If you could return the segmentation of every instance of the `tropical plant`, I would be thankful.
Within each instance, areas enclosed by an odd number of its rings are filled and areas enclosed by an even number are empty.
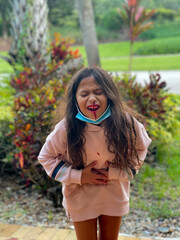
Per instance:
[[[123,74],[123,78],[119,80],[121,81],[115,81],[117,82],[117,86],[126,101],[130,107],[134,109],[145,117],[157,120],[164,120],[166,111],[165,110],[164,101],[167,97],[166,90],[166,83],[165,81],[161,81],[161,77],[159,74],[153,75],[155,74],[151,74],[150,77],[150,81],[145,83],[145,85],[143,86],[135,80],[135,77],[130,79],[129,82]]]
[[[125,24],[127,25],[129,30],[130,44],[130,49],[129,68],[129,75],[130,77],[132,66],[133,48],[133,44],[136,38],[143,32],[153,27],[153,23],[151,22],[146,22],[148,19],[152,17],[155,12],[155,10],[147,11],[144,7],[140,7],[139,5],[141,0],[127,0],[127,5],[123,4],[123,6],[125,10],[125,12],[118,9],[118,11]]]
[[[37,160],[37,157],[46,137],[53,118],[57,103],[66,90],[66,86],[71,76],[76,70],[82,66],[82,62],[77,50],[73,51],[70,49],[71,41],[63,38],[59,34],[55,34],[55,38],[54,40],[47,49],[46,56],[46,60],[40,62],[36,66],[36,68],[28,67],[30,68],[25,67],[20,73],[12,77],[11,81],[11,85],[16,91],[14,99],[14,122],[11,127],[13,134],[13,142],[16,147],[14,153],[14,160],[17,166],[27,178],[36,184],[41,190],[46,191],[49,186],[50,182],[47,176],[43,175],[42,170]]]

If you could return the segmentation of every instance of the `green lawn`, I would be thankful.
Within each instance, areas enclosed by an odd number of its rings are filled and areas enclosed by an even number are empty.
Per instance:
[[[180,55],[163,55],[161,56],[145,56],[147,57],[135,56],[133,59],[133,65],[132,69],[135,70],[147,70],[145,71],[154,70],[180,70]],[[121,57],[123,58],[115,59],[101,59],[101,63],[103,68],[109,71],[126,71],[128,70],[129,58],[127,57]]]
[[[142,53],[140,54],[134,54],[137,55],[145,55],[144,53],[146,52],[152,55],[157,53],[162,54],[166,54],[179,53],[180,55],[179,41],[180,43],[180,37],[168,37],[170,38],[160,39],[154,39],[147,41],[138,42],[134,42],[133,47],[133,52],[136,53],[140,49]],[[101,58],[114,57],[120,57],[129,56],[130,48],[130,44],[129,40],[124,42],[116,42],[99,44],[99,48],[100,56]],[[78,48],[80,51],[83,57],[86,57],[85,50],[83,46],[77,46],[72,48]],[[143,50],[145,51],[143,53],[142,49]]]
[[[0,60],[0,74],[5,73],[13,73],[13,69],[8,63],[1,59]]]
[[[153,167],[146,163],[143,166],[139,173],[133,181],[132,184],[137,197],[131,199],[131,208],[139,208],[143,210],[148,211],[151,218],[165,217],[166,218],[172,217],[176,217],[180,216],[179,205],[180,187],[180,167],[179,169],[180,161],[179,152],[180,146],[180,133],[177,133],[176,140],[171,146],[167,146],[167,150],[164,150],[158,154],[158,162],[156,162],[156,167]],[[171,148],[171,151],[168,149]]]
[[[100,44],[98,45],[100,56],[101,58],[114,57],[118,57],[127,56],[129,55],[130,43],[128,42],[115,42],[111,43],[106,43]],[[83,58],[87,57],[86,56],[85,50],[84,46],[74,46],[71,48],[75,49],[79,49],[80,53],[81,53]],[[136,42],[134,45],[134,50],[138,49],[141,45],[141,43],[140,42]]]
[[[128,70],[129,60],[129,49],[130,45],[129,42],[115,42],[117,43],[113,43],[99,44],[99,51],[101,60],[101,64],[103,68],[109,71],[126,71]],[[158,55],[138,56],[134,56],[133,59],[133,65],[132,69],[135,70],[174,70],[180,69],[180,54],[165,54],[163,55]],[[85,61],[85,65],[87,65],[85,49],[84,46],[73,46],[73,49],[79,49],[80,52]],[[140,42],[135,42],[134,45],[134,51],[135,51],[140,47],[142,43]]]
[[[10,64],[9,64],[4,60],[1,58],[0,59],[0,74],[5,73],[13,73],[13,69]],[[7,52],[0,52],[0,56],[7,56]]]

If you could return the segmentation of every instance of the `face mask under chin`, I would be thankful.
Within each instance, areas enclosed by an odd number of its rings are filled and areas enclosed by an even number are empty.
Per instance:
[[[87,123],[98,124],[99,124],[106,119],[111,115],[110,105],[108,105],[108,106],[104,112],[99,118],[95,120],[91,119],[88,117],[87,117],[83,114],[82,113],[76,104],[78,112],[78,114],[77,112],[76,118]]]

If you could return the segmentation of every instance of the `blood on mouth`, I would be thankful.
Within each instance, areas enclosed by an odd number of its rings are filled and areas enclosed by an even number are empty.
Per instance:
[[[95,121],[97,118],[96,113],[96,109],[95,111],[92,111],[94,115]],[[95,103],[93,101],[93,109],[95,109]]]
[[[97,104],[96,106],[94,102],[93,101],[92,109],[90,108],[88,108],[93,114],[96,121],[97,117],[96,112],[98,109],[99,108]]]

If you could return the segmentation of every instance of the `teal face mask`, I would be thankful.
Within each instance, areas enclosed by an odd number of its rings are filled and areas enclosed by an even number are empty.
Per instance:
[[[94,120],[87,117],[83,115],[80,111],[78,107],[77,106],[78,112],[76,116],[76,118],[82,121],[93,124],[100,124],[100,123],[111,115],[110,105],[108,105],[107,109],[105,111],[98,119]]]

